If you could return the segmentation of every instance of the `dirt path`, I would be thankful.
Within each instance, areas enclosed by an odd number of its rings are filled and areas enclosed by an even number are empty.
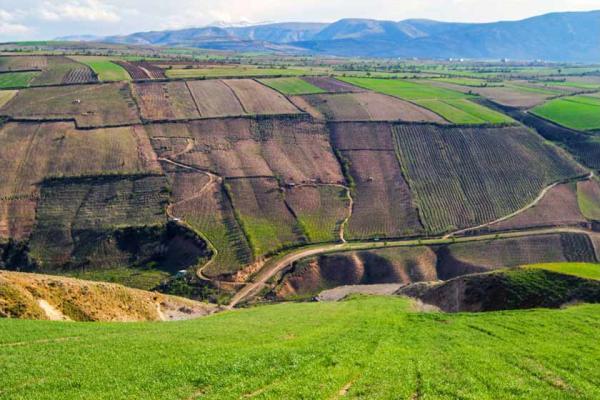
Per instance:
[[[40,307],[45,313],[49,320],[54,321],[69,321],[70,319],[62,313],[62,312],[51,305],[45,300],[40,299],[36,301]]]
[[[518,210],[510,214],[490,222],[486,223],[473,227],[463,229],[449,233],[442,238],[446,239],[468,232],[488,227],[502,222],[512,218],[536,206],[545,196],[548,192],[557,186],[561,184],[577,181],[584,180],[591,180],[594,176],[594,172],[592,172],[584,178],[575,178],[570,180],[566,182],[560,182],[554,183],[544,188],[536,198],[530,203]]]
[[[498,233],[456,238],[442,237],[430,239],[417,239],[381,242],[349,242],[337,244],[316,245],[294,250],[279,257],[272,258],[266,261],[261,269],[248,284],[235,294],[226,308],[231,309],[260,292],[271,278],[283,270],[289,267],[292,263],[311,256],[334,252],[358,250],[369,250],[385,248],[419,246],[446,244],[452,243],[473,242],[502,238],[515,238],[527,236],[533,236],[556,233],[582,233],[590,235],[591,231],[580,228],[558,227],[560,228],[547,228],[504,233]]]

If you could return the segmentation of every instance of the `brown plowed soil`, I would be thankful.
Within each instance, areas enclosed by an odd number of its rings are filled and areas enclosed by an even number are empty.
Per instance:
[[[251,79],[231,79],[223,82],[232,89],[247,113],[255,115],[286,114],[293,114],[300,113],[300,110],[296,107],[283,95]]]
[[[550,189],[538,204],[524,212],[512,218],[489,227],[494,230],[508,230],[525,228],[530,227],[555,226],[576,225],[586,223],[586,219],[581,213],[578,202],[576,193],[575,184],[561,184]]]
[[[335,121],[389,121],[430,122],[445,123],[446,121],[435,113],[405,101],[396,98],[373,92],[361,92],[359,93],[329,94],[303,96],[306,101],[324,115],[327,119]]]
[[[133,85],[135,95],[138,101],[142,118],[149,120],[195,119],[200,117],[190,93],[185,82],[170,82],[166,83],[150,82],[145,83],[138,83]]]
[[[323,77],[316,76],[312,77],[303,77],[302,79],[311,84],[327,92],[334,93],[364,92],[365,90],[347,83],[343,82],[331,77]]]
[[[193,96],[201,116],[206,117],[236,116],[243,115],[246,113],[232,89],[220,80],[199,80],[186,82]]]
[[[355,123],[348,122],[344,123],[335,123],[331,124],[331,133],[332,143],[335,148],[339,150],[383,150],[394,151],[394,147],[392,135],[392,126],[388,123],[365,123],[357,122]]]

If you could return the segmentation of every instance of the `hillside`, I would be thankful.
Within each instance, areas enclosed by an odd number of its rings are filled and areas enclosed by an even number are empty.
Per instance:
[[[597,359],[600,349],[598,342],[592,339],[600,327],[600,310],[598,305],[586,305],[557,310],[535,310],[480,314],[416,313],[406,299],[372,297],[334,303],[282,304],[224,313],[197,320],[162,324],[80,324],[37,321],[0,320],[0,342],[3,364],[8,366],[0,376],[0,396],[7,398],[68,399],[90,398],[99,399],[204,399],[257,397],[294,399],[359,397],[380,398],[453,398],[554,399],[599,397]]]
[[[119,321],[123,322],[144,321],[161,321],[189,319],[207,315],[216,310],[215,306],[182,298],[128,288],[114,284],[93,282],[69,278],[23,273],[0,271],[0,318],[10,318],[81,321]]]
[[[516,21],[477,24],[473,23],[450,23],[426,20],[384,21],[360,19],[345,19],[329,24],[305,23],[286,23],[237,28],[211,27],[173,31],[135,33],[127,36],[108,37],[101,40],[113,43],[178,46],[187,46],[225,50],[252,51],[261,50],[335,55],[349,57],[362,57],[407,58],[414,57],[434,59],[447,58],[496,59],[507,58],[523,60],[533,60],[540,59],[558,61],[596,62],[600,60],[600,11],[555,13]]]

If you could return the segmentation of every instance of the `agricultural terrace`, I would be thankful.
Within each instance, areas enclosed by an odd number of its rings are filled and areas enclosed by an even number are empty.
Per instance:
[[[598,262],[593,245],[588,234],[564,233],[562,234],[553,234],[515,238],[496,239],[485,241],[453,244],[443,247],[438,265],[438,274],[441,279],[445,280],[468,273],[480,272],[509,267],[514,267],[529,264],[539,264],[557,262],[583,262],[594,263]]]
[[[166,179],[162,176],[128,176],[124,175],[90,178],[70,178],[45,181],[42,185],[36,216],[36,224],[31,236],[31,254],[43,264],[61,265],[71,260],[77,250],[77,258],[81,257],[87,247],[94,248],[93,236],[111,232],[123,226],[136,227],[166,224],[164,206],[168,201],[168,194],[166,188]]]
[[[324,90],[300,78],[294,77],[289,78],[258,79],[260,82],[286,95],[316,94],[325,92]]]
[[[366,92],[352,93],[325,94],[305,96],[301,98],[311,106],[305,110],[312,114],[314,118],[322,118],[335,121],[397,121],[446,123],[446,121],[437,114],[414,104],[392,97],[377,93]]]
[[[152,82],[136,83],[132,85],[132,92],[140,109],[142,119],[151,121],[162,120],[191,119],[196,119],[200,117],[199,113],[186,82],[168,82],[164,83]]]
[[[541,269],[556,272],[562,274],[571,275],[587,279],[600,280],[600,264],[596,263],[548,263],[546,264],[533,264],[524,266],[524,268],[533,269]]]
[[[125,83],[113,83],[110,84],[61,86],[44,88],[33,88],[23,89],[10,101],[0,109],[0,114],[27,120],[58,120],[71,119],[75,120],[78,127],[100,127],[140,123],[139,115],[131,94],[130,87]]]
[[[14,90],[1,90],[0,93],[0,108],[4,106],[7,103],[16,95],[18,91]]]
[[[594,130],[600,130],[600,99],[594,97],[584,96],[576,96],[572,97],[567,97],[556,99],[535,108],[530,111],[534,114],[563,126],[573,129],[585,131]]]
[[[511,123],[511,118],[470,101],[471,96],[455,91],[429,85],[402,80],[388,79],[358,78],[350,78],[346,77],[341,79],[348,83],[413,102],[430,110],[440,115],[452,123],[460,124]]]
[[[440,233],[490,222],[516,211],[533,201],[545,187],[554,182],[586,174],[582,168],[553,145],[545,143],[540,137],[523,128],[507,128],[461,129],[431,126],[397,125],[395,132],[398,156],[413,193],[424,225],[429,233]]]
[[[37,72],[10,72],[8,73],[0,73],[0,89],[16,89],[21,88],[28,87],[30,83],[39,73]]]
[[[252,77],[275,76],[298,76],[316,74],[320,72],[300,69],[282,68],[262,68],[251,66],[218,66],[216,67],[201,68],[169,69],[165,71],[167,78],[177,79],[196,78],[235,78]]]
[[[349,397],[410,398],[416,393],[426,398],[461,398],[469,394],[474,398],[535,399],[599,398],[600,390],[595,383],[600,379],[597,363],[600,346],[593,338],[600,326],[600,306],[581,305],[555,310],[545,309],[476,314],[418,313],[408,299],[389,297],[356,297],[344,302],[291,303],[249,308],[190,321],[168,323],[88,324],[0,319],[0,338],[4,363],[11,366],[0,377],[4,397],[16,398],[65,399],[93,398],[98,400],[188,398],[242,398],[256,393],[265,398],[335,398],[342,392]],[[78,385],[72,385],[73,377],[63,366],[76,373]],[[164,371],[178,370],[164,379]]]
[[[286,247],[306,242],[306,237],[301,227],[285,203],[283,195],[276,180],[272,178],[228,179],[225,186],[228,195],[232,201],[237,219],[241,226],[251,247],[254,256],[259,257]]]
[[[30,86],[58,85],[65,84],[72,84],[97,82],[97,78],[94,72],[86,65],[77,62],[67,57],[61,56],[47,56],[47,64],[37,76],[30,82]]]
[[[47,67],[47,58],[44,56],[0,56],[0,72],[32,71],[39,71]]]
[[[600,184],[596,178],[588,181],[579,182],[577,186],[577,194],[580,208],[583,215],[592,220],[600,221]]]
[[[127,71],[122,67],[111,60],[103,57],[95,57],[80,56],[71,58],[90,67],[96,74],[101,82],[121,81],[129,81],[131,78]]]
[[[332,77],[318,76],[306,76],[301,79],[319,88],[328,93],[340,93],[359,92],[364,90],[355,86],[341,81]]]

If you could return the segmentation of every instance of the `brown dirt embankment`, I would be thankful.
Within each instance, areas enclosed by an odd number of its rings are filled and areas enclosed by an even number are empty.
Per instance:
[[[116,321],[123,322],[146,321],[162,321],[190,319],[208,315],[217,310],[217,306],[163,294],[128,288],[115,284],[87,281],[63,277],[4,271],[0,271],[0,317],[31,319],[89,321]]]

